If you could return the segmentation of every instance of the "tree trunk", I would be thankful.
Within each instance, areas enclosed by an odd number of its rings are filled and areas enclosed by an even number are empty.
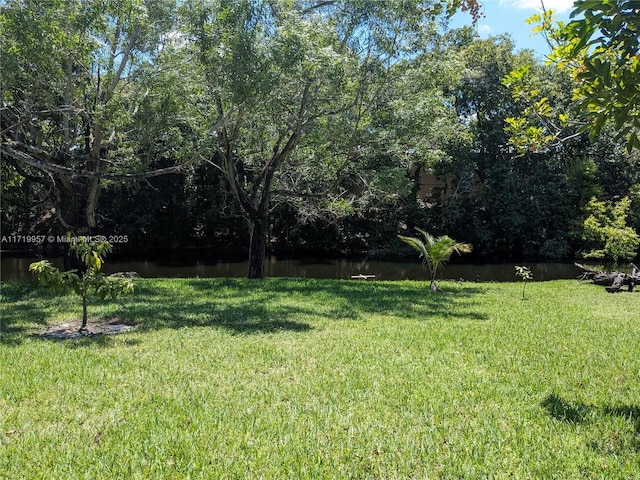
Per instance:
[[[86,330],[87,322],[87,298],[86,294],[82,295],[83,309],[83,315],[82,324],[80,328],[81,332]]]
[[[640,270],[634,265],[633,272],[631,275],[619,272],[614,272],[610,274],[594,270],[577,263],[574,264],[583,270],[583,273],[577,278],[580,280],[591,280],[592,283],[605,287],[608,292],[613,293],[622,291],[622,287],[627,285],[629,293],[633,291],[637,283],[640,283]]]
[[[263,279],[265,275],[266,249],[266,237],[267,233],[266,228],[266,218],[261,218],[256,220],[251,220],[251,234],[249,254],[249,269],[247,278],[256,279]]]

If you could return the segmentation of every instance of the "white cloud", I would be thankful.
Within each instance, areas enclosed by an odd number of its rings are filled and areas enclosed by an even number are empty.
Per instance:
[[[541,0],[500,0],[500,3],[505,6],[514,6],[517,8],[529,10],[542,10],[542,4]],[[573,6],[574,0],[544,0],[544,6],[546,10],[552,10],[558,13],[564,13],[570,11]]]
[[[483,35],[491,35],[493,31],[492,27],[487,24],[483,24],[482,23],[478,24],[477,29],[478,34]]]

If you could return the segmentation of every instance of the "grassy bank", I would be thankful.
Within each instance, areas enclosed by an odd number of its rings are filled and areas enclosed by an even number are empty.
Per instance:
[[[139,280],[136,293],[111,304],[90,306],[90,316],[113,317],[139,325],[135,331],[119,335],[59,341],[42,339],[31,335],[46,325],[79,317],[80,308],[74,296],[57,297],[30,283],[2,284],[2,334],[0,340],[0,479],[296,478],[640,478],[640,294],[608,294],[601,287],[569,281],[530,283],[523,302],[521,285],[441,282],[446,294],[431,294],[423,282],[372,282],[271,279],[261,282],[237,279]]]

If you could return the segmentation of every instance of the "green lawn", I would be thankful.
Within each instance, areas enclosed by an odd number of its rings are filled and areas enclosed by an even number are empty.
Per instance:
[[[2,335],[0,339],[0,479],[179,479],[472,478],[640,478],[640,294],[609,294],[601,287],[569,281],[529,283],[523,300],[521,283],[504,284],[440,282],[445,294],[430,294],[427,282],[381,282],[269,279],[262,282],[239,279],[140,279],[135,293],[110,304],[92,303],[89,316],[115,316],[139,326],[135,331],[119,335],[68,340],[47,340],[31,335],[47,325],[79,317],[81,308],[73,295],[58,297],[29,282],[2,284]]]

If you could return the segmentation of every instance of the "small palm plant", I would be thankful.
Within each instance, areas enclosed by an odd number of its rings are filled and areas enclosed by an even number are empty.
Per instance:
[[[53,291],[61,292],[70,288],[81,297],[83,312],[82,323],[79,332],[85,332],[87,325],[87,298],[92,292],[102,299],[109,297],[114,299],[121,294],[130,293],[134,287],[133,282],[129,279],[106,277],[101,271],[105,255],[111,251],[111,244],[105,241],[97,243],[90,243],[83,239],[73,243],[70,248],[86,267],[86,271],[80,275],[77,270],[73,270],[62,272],[51,264],[48,260],[32,263],[28,269],[36,276],[41,283],[47,286]]]
[[[472,245],[468,243],[461,243],[454,240],[447,235],[436,237],[419,228],[415,229],[422,235],[423,239],[398,235],[399,238],[419,252],[424,262],[429,268],[431,275],[430,289],[434,292],[441,291],[436,281],[436,273],[442,268],[454,253],[460,254],[464,253],[468,253],[472,251]]]

